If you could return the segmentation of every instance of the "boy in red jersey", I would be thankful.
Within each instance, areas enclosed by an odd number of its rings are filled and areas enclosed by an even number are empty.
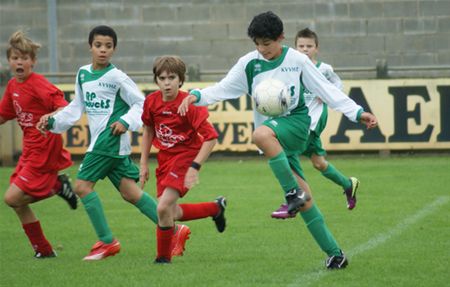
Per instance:
[[[3,97],[0,103],[0,124],[16,118],[23,132],[23,151],[15,170],[10,179],[10,185],[4,197],[5,203],[14,209],[34,250],[36,258],[44,258],[55,257],[56,254],[44,235],[39,221],[28,204],[53,196],[57,194],[67,201],[72,209],[77,209],[77,196],[73,193],[68,177],[64,175],[58,176],[58,171],[69,167],[72,163],[69,152],[62,147],[62,136],[49,133],[43,135],[34,127],[42,115],[56,111],[67,105],[62,92],[41,75],[34,73],[33,68],[36,63],[36,54],[40,45],[27,38],[22,31],[17,31],[11,36],[7,50],[7,57],[11,72],[14,76],[8,83]]]
[[[142,189],[149,178],[148,159],[152,143],[159,151],[157,155],[158,166],[156,170],[158,206],[157,245],[157,255],[154,263],[171,263],[171,249],[174,233],[174,224],[175,220],[184,221],[212,217],[219,232],[224,232],[226,225],[224,214],[227,200],[223,197],[218,197],[215,202],[208,202],[193,204],[177,204],[177,200],[182,197],[197,183],[201,166],[207,159],[217,141],[218,135],[214,128],[208,121],[208,112],[206,107],[194,107],[183,117],[177,113],[178,106],[189,93],[179,90],[185,79],[186,66],[182,60],[175,56],[163,56],[156,59],[153,68],[154,80],[160,90],[148,95],[145,100],[142,118],[144,125],[144,130],[141,151],[140,170],[140,180]]]

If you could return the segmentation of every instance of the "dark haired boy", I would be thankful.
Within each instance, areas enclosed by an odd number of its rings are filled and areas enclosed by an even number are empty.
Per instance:
[[[139,179],[139,170],[130,157],[131,150],[130,137],[128,130],[137,131],[142,125],[141,117],[144,98],[142,93],[134,82],[123,72],[109,62],[115,51],[117,43],[117,37],[115,31],[106,25],[93,28],[89,35],[89,42],[92,59],[92,63],[81,67],[76,75],[75,97],[68,106],[54,115],[43,116],[38,124],[38,128],[42,130],[48,129],[54,133],[62,133],[75,124],[85,111],[87,115],[91,138],[90,144],[78,172],[74,190],[81,200],[96,232],[98,239],[84,260],[98,260],[117,254],[120,250],[120,243],[113,235],[108,225],[99,196],[94,190],[95,185],[98,180],[108,177],[123,198],[135,206],[154,223],[158,222],[156,210],[156,201],[135,184]]]
[[[193,90],[190,96],[185,99],[179,108],[179,114],[184,115],[189,109],[190,104],[203,105],[209,105],[219,101],[237,98],[247,93],[251,95],[256,85],[268,78],[275,78],[285,83],[291,94],[291,104],[287,112],[281,116],[265,120],[258,112],[255,118],[255,130],[253,134],[253,141],[269,160],[269,165],[273,173],[278,180],[284,192],[290,214],[300,213],[310,232],[320,247],[328,256],[326,267],[332,269],[344,268],[348,263],[347,259],[328,228],[320,211],[317,206],[311,198],[311,192],[302,172],[298,156],[306,149],[311,119],[303,97],[300,91],[303,87],[317,94],[332,108],[341,112],[353,122],[361,121],[369,128],[375,127],[377,123],[376,117],[366,112],[352,100],[329,82],[309,59],[306,55],[281,44],[284,38],[283,23],[277,15],[269,11],[255,16],[248,27],[248,35],[256,45],[256,50],[245,55],[233,66],[224,79],[215,85],[201,90]]]

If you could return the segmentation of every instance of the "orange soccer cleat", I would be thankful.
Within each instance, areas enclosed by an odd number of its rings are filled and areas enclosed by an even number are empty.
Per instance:
[[[172,242],[172,256],[182,256],[185,249],[185,246],[186,242],[189,238],[189,236],[191,232],[188,226],[184,225],[178,224],[177,229],[173,237]]]
[[[114,239],[112,243],[106,244],[104,242],[100,241],[96,242],[93,246],[90,252],[87,256],[83,258],[83,260],[88,261],[96,260],[100,260],[110,256],[113,256],[120,252],[120,242],[115,239]]]

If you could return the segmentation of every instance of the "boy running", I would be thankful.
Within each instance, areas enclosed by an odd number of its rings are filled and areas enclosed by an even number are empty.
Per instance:
[[[42,115],[56,111],[67,105],[62,92],[52,84],[43,76],[33,72],[37,59],[37,53],[40,45],[32,41],[21,31],[17,31],[10,36],[7,52],[8,63],[13,77],[8,83],[0,104],[0,124],[16,118],[23,132],[23,149],[15,170],[10,178],[10,185],[4,197],[4,202],[15,211],[34,250],[36,258],[48,258],[55,257],[56,253],[44,235],[39,221],[30,207],[30,204],[57,194],[69,203],[72,209],[77,209],[77,199],[72,190],[69,179],[66,175],[57,175],[59,171],[71,166],[72,162],[69,152],[62,147],[62,136],[49,133],[42,135],[35,129],[35,125]]]
[[[192,204],[177,204],[178,199],[185,196],[189,189],[198,183],[199,171],[202,165],[207,159],[217,141],[218,135],[214,128],[208,121],[209,114],[205,107],[192,107],[184,116],[180,116],[177,112],[180,103],[188,96],[187,92],[179,90],[183,84],[185,79],[186,67],[183,61],[175,56],[164,56],[157,58],[153,66],[154,80],[160,90],[146,96],[142,118],[144,129],[141,152],[141,160],[140,167],[141,171],[140,180],[142,189],[149,178],[148,159],[152,144],[159,150],[157,156],[158,166],[156,171],[158,206],[158,223],[156,231],[157,239],[157,255],[154,263],[171,263],[171,246],[174,235],[175,221],[186,221],[209,217],[213,219],[219,232],[224,232],[226,225],[224,214],[227,200],[223,197],[218,197],[215,202],[207,202]]]
[[[359,180],[354,177],[348,177],[342,174],[341,172],[325,159],[326,152],[323,148],[320,136],[326,125],[328,113],[327,105],[318,96],[303,88],[301,91],[305,99],[305,104],[308,108],[308,112],[311,118],[310,132],[307,149],[301,155],[309,157],[314,167],[321,172],[321,174],[338,185],[342,187],[347,200],[347,209],[352,210],[356,205],[356,194],[359,184]],[[340,90],[344,88],[341,80],[338,75],[334,72],[332,66],[316,59],[319,49],[318,37],[316,33],[308,28],[305,28],[297,33],[295,40],[295,46],[298,51],[308,56],[313,63],[325,77],[329,81]],[[284,219],[293,217],[287,211],[287,204],[283,203],[278,210],[274,211],[271,216],[277,219]]]
[[[179,113],[184,116],[189,110],[192,103],[203,106],[212,104],[216,102],[239,97],[246,93],[250,95],[257,84],[268,78],[274,78],[283,82],[288,86],[292,99],[288,112],[282,116],[265,120],[261,125],[257,125],[253,135],[253,141],[269,160],[269,166],[283,189],[288,206],[288,213],[293,214],[299,212],[310,232],[320,247],[328,256],[326,267],[330,269],[346,268],[348,261],[328,228],[318,207],[311,198],[311,193],[302,173],[298,156],[306,150],[311,120],[300,88],[304,87],[317,95],[332,108],[343,113],[353,122],[362,121],[369,129],[377,125],[376,117],[366,112],[352,100],[329,82],[309,59],[306,55],[281,44],[284,37],[282,20],[271,11],[255,15],[248,28],[248,35],[256,45],[256,50],[245,55],[233,66],[224,79],[215,85],[201,90],[193,90],[191,95],[185,98],[179,108]]]
[[[115,31],[107,26],[99,26],[90,31],[89,38],[89,43],[92,56],[92,64],[81,67],[77,74],[75,88],[75,98],[67,107],[54,115],[44,115],[37,126],[42,130],[48,129],[55,133],[62,133],[75,124],[81,117],[83,113],[87,113],[91,139],[87,152],[79,169],[75,186],[75,192],[80,197],[91,222],[97,234],[98,240],[84,260],[100,260],[116,254],[120,251],[120,243],[113,235],[107,223],[99,196],[94,190],[95,185],[98,180],[108,177],[124,199],[134,205],[154,223],[158,222],[156,211],[156,201],[135,184],[139,179],[139,170],[130,157],[131,149],[130,138],[128,130],[136,131],[142,126],[141,116],[144,96],[133,81],[124,73],[109,62],[117,46],[117,37]]]

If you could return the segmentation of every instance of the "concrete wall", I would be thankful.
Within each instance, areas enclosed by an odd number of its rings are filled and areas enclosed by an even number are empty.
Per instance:
[[[93,26],[105,24],[115,27],[119,37],[118,49],[113,62],[125,71],[150,71],[153,59],[160,54],[178,54],[191,66],[206,70],[228,70],[240,56],[253,49],[253,45],[246,35],[247,24],[255,14],[271,9],[282,18],[285,24],[286,44],[292,45],[296,31],[307,26],[317,31],[320,38],[321,58],[337,68],[356,67],[376,67],[376,59],[386,59],[389,66],[415,66],[446,65],[450,64],[450,0],[335,0],[331,1],[317,0],[282,0],[278,1],[254,0],[241,1],[231,0],[78,0],[56,0],[58,68],[59,72],[75,72],[79,66],[90,62],[87,40],[88,33]],[[47,3],[52,1],[40,0],[0,0],[0,60],[6,67],[5,49],[9,35],[19,28],[27,28],[31,37],[43,45],[36,70],[41,73],[50,71],[49,59]],[[435,76],[441,76],[439,71]]]

